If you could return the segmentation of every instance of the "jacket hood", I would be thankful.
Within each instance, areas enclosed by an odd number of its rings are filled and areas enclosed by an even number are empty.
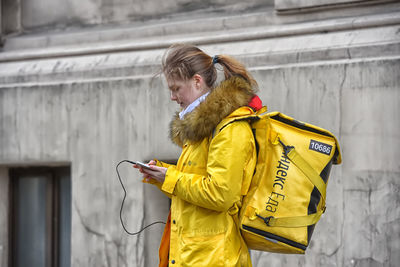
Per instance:
[[[176,113],[170,124],[170,137],[173,142],[182,147],[185,142],[196,143],[210,136],[218,124],[227,116],[237,109],[248,104],[253,97],[255,93],[250,84],[243,79],[238,77],[232,77],[220,83],[217,87],[213,89],[204,101],[194,110],[188,114],[181,120],[179,117],[179,112]]]

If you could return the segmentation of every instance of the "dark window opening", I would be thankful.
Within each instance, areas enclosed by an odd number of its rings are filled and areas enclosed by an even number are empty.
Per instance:
[[[11,213],[10,222],[10,266],[15,267],[29,266],[42,267],[70,267],[71,225],[71,188],[70,167],[33,167],[31,168],[16,168],[10,169],[10,197],[11,195],[10,208]]]

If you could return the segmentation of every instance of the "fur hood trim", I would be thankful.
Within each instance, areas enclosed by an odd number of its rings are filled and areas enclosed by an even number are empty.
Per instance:
[[[170,137],[173,142],[182,147],[186,142],[195,143],[209,137],[220,122],[231,113],[242,106],[246,106],[255,94],[250,84],[243,79],[238,77],[233,77],[220,83],[220,85],[213,89],[204,101],[194,110],[188,114],[181,120],[179,117],[179,112],[176,113],[170,124]]]

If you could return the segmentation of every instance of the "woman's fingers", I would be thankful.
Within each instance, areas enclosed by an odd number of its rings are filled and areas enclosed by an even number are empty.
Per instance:
[[[156,162],[155,160],[151,160],[146,164],[150,165],[150,168],[145,168],[139,165],[135,164],[133,164],[133,167],[139,170],[139,172],[143,174],[143,178],[145,181],[154,180],[163,183],[165,179],[165,176],[167,168],[163,167],[156,166]]]
[[[151,169],[143,169],[143,172],[148,175],[153,179],[157,180],[159,182],[163,183],[165,179],[166,168],[164,167],[160,167],[152,165],[150,165],[151,167]]]

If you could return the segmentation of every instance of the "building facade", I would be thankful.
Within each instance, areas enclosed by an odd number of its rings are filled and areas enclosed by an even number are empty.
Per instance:
[[[161,58],[166,48],[174,43],[184,42],[196,44],[209,54],[230,54],[242,61],[250,70],[260,85],[259,95],[270,111],[280,111],[290,116],[328,129],[338,137],[342,150],[343,163],[332,169],[327,195],[327,210],[316,227],[306,255],[282,255],[252,251],[253,266],[397,266],[400,261],[400,107],[400,3],[396,1],[374,0],[264,0],[239,1],[211,0],[206,1],[168,0],[161,1],[115,0],[1,0],[0,107],[0,266],[74,266],[156,266],[158,262],[158,246],[163,228],[162,224],[155,225],[136,236],[125,234],[120,222],[120,211],[124,193],[116,172],[116,165],[124,159],[145,161],[154,158],[175,162],[181,150],[168,139],[168,124],[178,107],[170,101],[166,83],[159,74]],[[154,221],[165,221],[170,202],[163,194],[150,186],[142,184],[140,176],[129,164],[123,162],[118,169],[128,194],[121,215],[128,231],[135,232]]]

